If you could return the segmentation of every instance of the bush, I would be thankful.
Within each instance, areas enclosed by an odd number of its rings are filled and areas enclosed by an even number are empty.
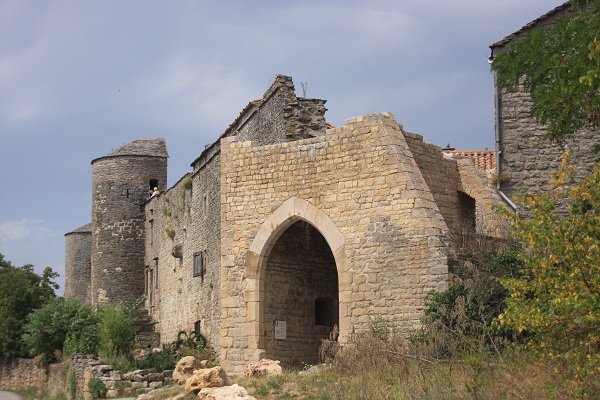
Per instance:
[[[154,369],[157,371],[171,370],[175,368],[177,361],[172,346],[163,345],[162,350],[157,352],[151,352],[141,359],[136,360],[135,364],[138,369]]]
[[[135,324],[140,320],[144,312],[141,306],[141,301],[137,301],[132,307],[127,307],[120,303],[109,302],[102,305],[98,311],[99,323],[99,353],[110,360],[111,362],[117,359],[132,361],[132,352],[138,331]]]
[[[80,304],[76,299],[53,298],[47,304],[31,313],[27,318],[27,322],[24,327],[23,341],[28,351],[31,356],[44,354],[44,362],[58,361],[58,354],[62,352],[67,341],[69,351],[94,351],[97,345],[97,339],[93,333],[97,323],[92,310],[89,306]],[[90,334],[85,338],[83,334]]]
[[[103,381],[99,379],[95,378],[91,378],[88,383],[88,389],[92,398],[105,398],[107,393],[107,388]]]
[[[449,357],[471,352],[480,353],[494,347],[502,340],[512,338],[512,330],[491,330],[492,322],[504,310],[507,291],[499,282],[498,278],[511,278],[518,275],[523,264],[517,259],[517,243],[481,240],[473,243],[462,252],[462,260],[456,265],[447,290],[443,292],[433,292],[427,296],[425,302],[426,308],[422,319],[423,329],[412,337],[413,341],[429,346],[428,350],[430,357]]]

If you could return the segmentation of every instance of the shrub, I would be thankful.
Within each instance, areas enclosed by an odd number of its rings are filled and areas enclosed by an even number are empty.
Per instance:
[[[515,237],[523,243],[525,249],[518,255],[524,264],[524,274],[511,279],[504,279],[503,283],[510,294],[506,309],[498,318],[497,326],[502,327],[508,326],[526,335],[526,344],[546,360],[552,360],[580,392],[574,396],[581,396],[586,392],[600,392],[596,376],[600,370],[600,162],[592,174],[578,183],[573,181],[574,167],[569,165],[567,153],[562,168],[554,176],[555,192],[521,198],[520,202],[528,207],[531,215],[528,219],[507,214],[512,220]],[[568,215],[558,215],[555,210],[558,203],[570,204]]]
[[[507,290],[498,282],[498,278],[507,278],[517,276],[522,265],[517,256],[517,244],[509,241],[503,242],[499,241],[480,240],[470,242],[468,247],[463,249],[460,262],[458,262],[451,276],[448,289],[443,292],[433,292],[427,296],[425,302],[426,308],[422,320],[423,328],[412,337],[413,343],[421,343],[421,351],[427,351],[429,357],[444,358],[472,352],[481,353],[497,346],[498,342],[512,337],[512,330],[496,330],[492,332],[490,328],[494,319],[504,311]]]
[[[137,368],[142,369],[154,369],[157,371],[171,370],[175,368],[177,361],[173,350],[173,346],[163,345],[162,350],[157,352],[150,352],[144,357],[140,359],[135,362]]]
[[[141,306],[143,300],[140,300],[130,307],[127,307],[120,303],[109,302],[102,305],[98,310],[99,322],[99,353],[110,360],[112,362],[119,358],[121,362],[125,359],[132,361],[132,352],[138,330],[136,323],[141,320],[144,312]]]
[[[93,352],[97,346],[96,336],[92,334],[88,337],[83,337],[84,332],[93,332],[97,322],[90,307],[80,304],[76,299],[53,298],[47,304],[31,313],[27,318],[27,322],[24,327],[23,341],[28,350],[29,354],[33,356],[41,354],[45,355],[43,362],[52,362],[58,359],[57,355],[61,353],[69,337],[68,345],[69,351],[89,350]]]
[[[99,379],[95,378],[91,378],[88,383],[88,388],[89,392],[93,399],[94,398],[105,398],[107,393],[107,388],[103,381]]]

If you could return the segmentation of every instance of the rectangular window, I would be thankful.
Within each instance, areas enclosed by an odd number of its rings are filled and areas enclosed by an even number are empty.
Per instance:
[[[157,288],[158,288],[158,258],[155,258],[154,277],[154,287]]]
[[[153,245],[154,240],[154,220],[152,219],[149,220],[150,227],[149,231],[150,241],[150,245]]]
[[[205,195],[203,198],[203,214],[204,218],[206,218],[208,213],[208,195]]]
[[[193,276],[195,277],[200,276],[204,281],[204,276],[206,273],[206,265],[205,267],[206,260],[205,253],[203,252],[197,252],[195,253],[194,253]]]

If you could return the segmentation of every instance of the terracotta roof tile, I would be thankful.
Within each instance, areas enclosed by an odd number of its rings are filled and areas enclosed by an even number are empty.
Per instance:
[[[473,160],[474,166],[484,171],[496,168],[496,152],[492,150],[456,150],[442,149],[446,153],[455,154],[461,156],[469,158]]]

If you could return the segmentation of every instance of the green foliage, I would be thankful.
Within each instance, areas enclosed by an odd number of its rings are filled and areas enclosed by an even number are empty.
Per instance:
[[[548,125],[548,132],[544,139],[559,143],[574,136],[579,129],[600,126],[600,81],[597,76],[600,72],[600,50],[597,43],[598,28],[600,24],[600,0],[574,2],[574,12],[563,18],[551,29],[537,29],[525,38],[511,41],[505,52],[496,56],[492,64],[492,69],[497,72],[497,81],[500,87],[515,88],[522,82],[533,98],[533,115],[540,123]]]
[[[185,191],[192,189],[192,179],[190,176],[186,176],[183,180],[183,187]],[[184,194],[185,196],[185,193]]]
[[[74,371],[72,369],[69,374],[69,389],[70,399],[72,400],[76,400],[77,398],[76,393],[77,395],[77,378]]]
[[[173,346],[163,345],[162,350],[157,352],[155,351],[149,353],[144,357],[142,359],[136,360],[135,364],[137,369],[155,369],[156,371],[173,370],[177,364],[177,360],[175,356]]]
[[[36,274],[32,265],[25,265],[21,267],[15,267],[0,253],[0,360],[26,356],[27,351],[21,339],[26,316],[32,311],[42,306],[48,301],[56,296],[54,290],[59,286],[52,280],[59,275],[50,268],[46,268],[41,275]]]
[[[502,280],[510,294],[505,312],[498,317],[497,325],[510,327],[524,333],[529,347],[541,355],[560,364],[563,371],[569,371],[569,377],[579,389],[586,390],[590,384],[598,380],[593,376],[600,371],[600,164],[596,164],[593,174],[576,184],[571,180],[575,169],[568,165],[568,153],[562,167],[554,176],[555,192],[523,197],[518,200],[530,210],[531,217],[526,219],[506,213],[512,220],[515,238],[523,243],[524,249],[519,255],[524,264],[524,272],[521,276]],[[569,215],[558,215],[555,211],[558,202],[570,204]]]
[[[507,278],[516,276],[522,265],[517,259],[516,243],[482,240],[471,244],[464,250],[461,262],[456,266],[447,290],[443,292],[433,292],[427,296],[425,302],[426,308],[423,319],[423,331],[413,337],[416,342],[428,342],[432,347],[430,356],[441,357],[455,356],[460,353],[479,352],[488,348],[504,336],[509,332],[496,331],[496,337],[492,336],[489,329],[494,318],[503,311],[507,290],[498,282],[498,278]]]
[[[107,302],[98,310],[98,314],[100,321],[99,331],[100,341],[99,353],[110,360],[113,360],[120,357],[130,360],[132,357],[131,353],[133,349],[138,331],[136,324],[143,316],[143,311],[141,307],[142,300],[130,307],[126,307],[121,303]]]
[[[97,336],[94,332],[97,322],[90,306],[80,304],[76,299],[53,298],[43,306],[28,315],[22,339],[30,356],[35,356],[44,353],[46,362],[52,362],[57,360],[57,351],[62,352],[66,343],[68,348],[67,353],[78,352],[87,352],[94,353],[97,345]]]
[[[94,399],[99,398],[105,398],[107,393],[107,388],[103,381],[97,378],[91,378],[88,383],[88,389],[90,394]]]
[[[180,331],[177,336],[177,340],[174,342],[175,350],[179,350],[183,347],[191,348],[192,349],[197,349],[200,353],[206,348],[207,344],[207,340],[205,336],[200,333],[194,331],[188,332],[184,331]]]

